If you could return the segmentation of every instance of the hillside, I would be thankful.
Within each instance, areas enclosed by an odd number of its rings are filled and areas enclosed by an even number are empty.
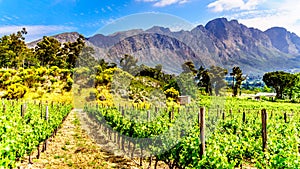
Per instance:
[[[300,39],[297,35],[279,27],[271,28],[264,32],[258,29],[250,28],[234,20],[229,21],[225,18],[217,18],[207,23],[205,26],[199,25],[190,31],[183,31],[173,32],[168,28],[155,26],[147,30],[137,29],[115,33],[107,36],[99,34],[86,38],[87,44],[95,49],[97,58],[101,58],[118,63],[120,57],[124,54],[131,54],[139,59],[139,64],[145,64],[151,66],[162,63],[164,71],[171,73],[179,73],[181,70],[180,64],[187,60],[192,60],[198,68],[201,65],[208,67],[212,65],[217,65],[230,69],[234,66],[239,66],[248,74],[261,74],[265,72],[279,70],[291,71],[299,69],[300,53]],[[75,33],[64,33],[64,34],[53,36],[59,38],[60,41],[72,40],[79,35]],[[34,47],[34,42],[29,44]]]

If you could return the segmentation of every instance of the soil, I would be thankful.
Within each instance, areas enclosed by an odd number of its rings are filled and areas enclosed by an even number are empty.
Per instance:
[[[111,145],[107,141],[103,140],[103,144],[99,144],[95,142],[93,138],[90,137],[87,130],[89,130],[89,126],[85,123],[84,118],[86,118],[84,113],[77,112],[73,110],[68,116],[57,133],[53,138],[48,139],[46,152],[42,152],[39,159],[36,159],[37,151],[33,153],[30,157],[31,157],[32,164],[29,163],[29,157],[23,158],[20,163],[18,168],[23,169],[41,169],[47,168],[51,169],[70,168],[83,168],[81,169],[92,168],[106,169],[111,168],[122,168],[131,169],[144,168],[137,165],[133,160],[121,155],[116,154],[106,150],[107,148],[102,147]]]

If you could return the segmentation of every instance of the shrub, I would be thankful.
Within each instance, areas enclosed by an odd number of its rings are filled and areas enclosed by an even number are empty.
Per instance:
[[[177,100],[179,95],[179,91],[178,91],[174,88],[172,87],[170,88],[165,91],[164,90],[164,94],[165,94],[167,98],[171,98],[172,99]]]
[[[16,84],[13,84],[7,87],[7,90],[5,96],[4,94],[4,98],[14,99],[18,99],[23,98],[26,93],[28,90],[29,89],[25,86],[19,83],[14,83]]]

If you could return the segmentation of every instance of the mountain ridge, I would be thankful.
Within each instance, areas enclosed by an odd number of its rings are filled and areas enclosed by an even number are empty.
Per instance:
[[[236,20],[228,20],[225,18],[217,18],[210,21],[205,25],[199,25],[189,31],[184,30],[173,32],[168,28],[156,26],[146,30],[139,29],[135,29],[127,31],[117,32],[107,36],[99,34],[86,38],[87,44],[95,48],[97,58],[103,58],[109,61],[117,62],[122,54],[131,54],[134,56],[137,52],[135,48],[140,47],[138,59],[140,64],[147,64],[147,60],[152,63],[148,65],[157,64],[163,60],[162,66],[165,71],[172,73],[177,73],[181,71],[181,67],[177,63],[192,60],[197,67],[202,66],[208,67],[212,65],[221,66],[230,70],[234,66],[239,66],[246,74],[261,74],[265,72],[279,70],[286,70],[299,69],[300,65],[300,37],[282,27],[274,27],[264,31],[254,28],[250,28],[240,23]],[[190,54],[183,60],[182,52]],[[167,64],[165,56],[168,56],[171,63]],[[170,47],[170,42],[180,44],[179,46],[174,45]],[[166,68],[172,66],[175,62],[175,68]],[[156,62],[152,61],[156,58]],[[151,45],[151,50],[148,49]],[[166,43],[159,43],[164,41]]]

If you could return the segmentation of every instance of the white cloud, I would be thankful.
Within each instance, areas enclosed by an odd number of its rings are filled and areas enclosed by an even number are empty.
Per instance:
[[[175,4],[183,4],[189,2],[189,0],[137,0],[135,1],[142,2],[150,2],[154,3],[153,6],[158,7],[163,7]]]
[[[249,0],[245,2],[244,0],[217,0],[209,4],[208,5],[207,7],[212,9],[215,12],[220,12],[232,10],[248,10],[257,9],[255,8],[266,0]]]
[[[250,27],[253,27],[258,28],[264,31],[265,30],[272,27],[277,26],[286,28],[287,30],[296,33],[299,37],[300,35],[300,11],[299,9],[300,5],[300,1],[298,0],[285,0],[283,1],[279,1],[267,3],[264,10],[258,10],[260,9],[254,10],[246,11],[227,16],[230,19],[236,19],[240,22]]]
[[[26,29],[28,33],[26,36],[26,41],[29,42],[43,37],[44,36],[48,36],[54,34],[56,34],[62,32],[74,31],[77,29],[74,27],[65,26],[55,25],[24,25],[20,26],[0,26],[0,36],[7,35],[12,33],[16,33],[16,32],[21,30],[22,28],[26,28]]]

